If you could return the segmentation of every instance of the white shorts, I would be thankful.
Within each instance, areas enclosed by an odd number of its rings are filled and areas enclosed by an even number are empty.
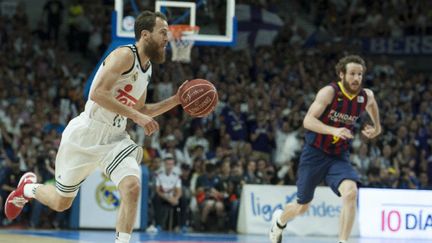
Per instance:
[[[75,197],[82,182],[98,167],[118,186],[120,182],[125,176],[132,175],[137,176],[139,179],[141,175],[139,164],[142,158],[142,148],[132,141],[125,130],[88,118],[87,114],[83,112],[77,117],[70,121],[63,133],[59,149],[57,154],[55,167],[56,189],[59,194],[66,197]],[[134,159],[124,159],[131,156]]]

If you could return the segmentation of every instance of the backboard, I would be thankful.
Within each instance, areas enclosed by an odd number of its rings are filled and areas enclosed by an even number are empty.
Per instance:
[[[168,1],[162,0],[153,1],[137,0],[115,0],[115,12],[113,15],[113,39],[120,39],[124,38],[133,39],[134,35],[133,29],[135,18],[141,11],[146,10],[159,11],[165,14],[168,18],[169,25],[182,24],[191,25],[200,27],[199,33],[190,37],[195,40],[195,45],[214,45],[231,46],[235,44],[235,38],[237,30],[237,25],[235,15],[235,0],[172,0]],[[154,2],[154,6],[150,5]]]

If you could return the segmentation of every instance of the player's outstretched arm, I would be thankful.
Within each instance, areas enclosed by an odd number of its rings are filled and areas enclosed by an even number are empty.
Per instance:
[[[353,136],[350,130],[346,128],[338,128],[326,125],[318,119],[322,114],[326,108],[330,103],[334,96],[334,89],[330,86],[326,86],[318,92],[314,101],[310,107],[304,119],[303,124],[304,127],[309,130],[317,133],[331,135],[344,139],[348,139],[353,138]]]
[[[373,126],[367,125],[365,127],[362,131],[362,134],[366,136],[367,138],[371,139],[377,136],[381,133],[381,126],[379,114],[379,109],[376,101],[374,95],[373,91],[369,89],[365,89],[368,98],[368,102],[366,106],[366,110],[368,113],[373,123]]]
[[[149,116],[154,117],[158,116],[170,110],[176,106],[180,104],[180,100],[178,92],[174,95],[162,101],[155,103],[145,103],[146,97],[146,91],[135,106],[135,109],[139,110],[140,112]],[[183,85],[189,80],[187,80],[181,85]]]
[[[121,74],[130,69],[133,64],[134,60],[133,54],[129,48],[118,48],[111,53],[106,59],[104,63],[104,67],[98,77],[94,82],[90,96],[91,101],[92,100],[102,107],[116,113],[129,118],[144,128],[146,135],[149,135],[158,129],[158,124],[150,117],[140,113],[136,110],[121,103],[114,98],[111,93],[116,81],[120,78]]]
[[[136,109],[140,112],[151,117],[155,117],[160,115],[170,110],[176,106],[180,104],[179,98],[178,98],[177,94],[170,97],[162,101],[155,103],[145,103],[146,97],[146,91],[134,107]]]

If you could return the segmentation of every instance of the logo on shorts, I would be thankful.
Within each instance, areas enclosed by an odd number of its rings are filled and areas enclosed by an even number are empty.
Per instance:
[[[135,99],[132,95],[128,94],[132,91],[133,87],[131,84],[127,84],[123,89],[118,89],[117,91],[118,95],[115,98],[120,102],[130,107],[131,107],[137,103],[137,99]]]
[[[102,209],[106,211],[115,211],[120,205],[120,196],[119,192],[113,182],[111,182],[102,172],[101,175],[103,179],[103,180],[98,186],[96,189],[96,199],[98,206]]]

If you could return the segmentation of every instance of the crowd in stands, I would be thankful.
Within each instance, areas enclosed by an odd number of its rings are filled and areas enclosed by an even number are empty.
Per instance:
[[[298,42],[292,40],[294,32],[305,38],[303,30],[282,31],[272,46],[253,49],[236,50],[226,47],[194,47],[191,63],[185,64],[168,61],[163,65],[153,66],[153,77],[149,86],[147,102],[156,102],[172,95],[183,81],[195,78],[204,78],[213,82],[217,88],[220,101],[214,113],[204,118],[191,118],[178,107],[157,118],[161,130],[151,137],[145,137],[142,129],[132,122],[127,123],[130,136],[144,148],[143,165],[149,167],[151,179],[150,223],[163,229],[176,225],[185,230],[192,226],[196,230],[235,230],[237,213],[242,185],[255,184],[295,185],[296,171],[303,142],[302,120],[317,91],[325,85],[336,80],[334,66],[339,57],[351,52],[342,45],[318,45],[305,49],[299,48]],[[91,59],[94,64],[109,43],[109,14],[112,4],[74,2],[70,6],[57,5],[64,15],[62,25],[68,24],[67,35],[58,34],[60,26],[44,26],[44,20],[34,29],[30,29],[27,17],[20,4],[13,17],[0,16],[0,130],[0,208],[10,191],[14,189],[21,174],[27,171],[35,171],[43,183],[52,183],[54,179],[55,157],[62,133],[69,120],[81,112],[86,102],[83,98],[84,88],[90,69],[81,65],[82,58]],[[352,142],[351,160],[361,176],[364,187],[416,189],[432,189],[432,87],[430,74],[412,73],[404,68],[403,63],[392,61],[389,57],[373,58],[365,57],[368,69],[363,81],[364,86],[373,89],[380,108],[383,133],[372,141],[365,140],[358,132]],[[409,7],[411,14],[397,12],[398,8],[382,11],[385,6],[408,2],[396,1],[381,2],[373,1],[371,14],[365,15],[363,1],[354,1],[363,7],[338,8],[343,1],[317,1],[320,3],[302,5],[303,1],[297,1],[299,8],[311,9],[317,25],[327,26],[334,36],[345,37],[348,29],[353,30],[365,28],[354,20],[363,16],[370,24],[381,21],[400,21],[408,30],[411,23],[431,16],[426,14],[428,1],[422,1]],[[33,200],[18,221],[33,227],[67,227],[67,213],[55,214]],[[166,185],[164,174],[181,180],[169,185],[180,190],[168,195],[159,189]],[[352,15],[342,26],[334,23],[334,16],[350,9]],[[45,5],[44,12],[53,19],[51,5]],[[12,224],[1,214],[0,225]],[[365,115],[358,129],[370,122]],[[164,206],[173,210],[161,216]],[[215,216],[218,220],[209,223],[209,215]],[[363,32],[352,31],[349,35],[356,35]],[[83,56],[76,56],[75,51],[81,51]],[[169,171],[163,171],[168,163]]]

